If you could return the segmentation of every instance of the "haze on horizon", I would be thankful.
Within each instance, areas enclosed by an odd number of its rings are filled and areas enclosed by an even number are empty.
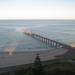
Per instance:
[[[75,0],[0,0],[0,19],[75,19]]]

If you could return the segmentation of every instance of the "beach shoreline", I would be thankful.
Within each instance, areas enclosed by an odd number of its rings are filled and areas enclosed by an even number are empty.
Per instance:
[[[54,49],[52,50],[37,51],[31,51],[17,52],[13,52],[13,53],[11,56],[9,53],[5,53],[4,51],[4,53],[0,53],[0,69],[2,67],[15,66],[16,65],[29,64],[34,62],[36,55],[37,54],[39,54],[41,61],[44,61],[56,59],[56,56],[61,55],[67,52],[69,50],[65,49]]]

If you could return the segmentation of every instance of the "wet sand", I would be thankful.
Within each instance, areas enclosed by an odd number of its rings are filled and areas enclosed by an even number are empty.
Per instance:
[[[33,63],[35,59],[37,53],[40,54],[41,61],[52,60],[52,59],[56,59],[55,55],[56,56],[61,55],[66,53],[68,50],[64,49],[52,49],[40,51],[30,51],[18,52],[13,52],[13,50],[15,49],[11,49],[11,52],[10,49],[7,49],[5,50],[9,52],[0,53],[0,68],[3,67],[13,66],[17,65],[28,64]],[[11,54],[12,51],[13,53]]]

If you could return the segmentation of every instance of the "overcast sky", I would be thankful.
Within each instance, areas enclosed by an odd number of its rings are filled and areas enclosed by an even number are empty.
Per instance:
[[[0,19],[75,19],[75,0],[0,0]]]

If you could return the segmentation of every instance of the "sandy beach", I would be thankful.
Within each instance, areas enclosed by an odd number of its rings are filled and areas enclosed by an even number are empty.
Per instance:
[[[55,55],[56,56],[61,55],[66,53],[68,50],[64,49],[50,49],[50,50],[36,51],[32,51],[18,52],[13,52],[12,54],[9,52],[0,53],[0,68],[3,67],[13,66],[18,65],[26,64],[33,63],[35,59],[37,53],[40,55],[41,61],[52,60],[52,59],[56,59]],[[9,50],[9,49],[8,48],[8,50]]]

